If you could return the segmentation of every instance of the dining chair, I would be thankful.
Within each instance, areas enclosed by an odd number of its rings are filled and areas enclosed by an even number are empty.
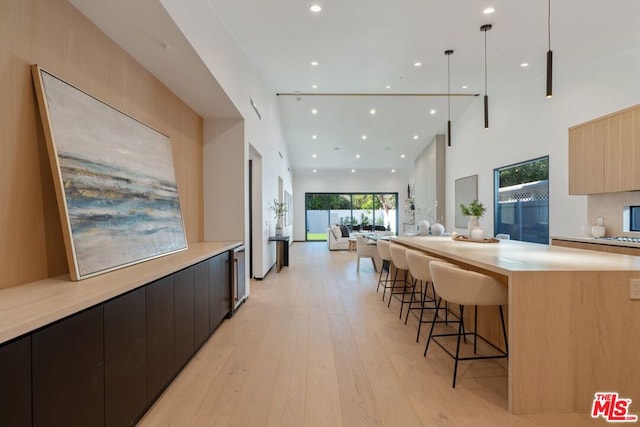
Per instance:
[[[372,262],[374,271],[378,272],[377,267],[375,262],[375,258],[378,254],[378,249],[376,244],[370,244],[366,238],[359,234],[356,238],[357,267],[359,273],[360,265],[360,258],[370,258]]]

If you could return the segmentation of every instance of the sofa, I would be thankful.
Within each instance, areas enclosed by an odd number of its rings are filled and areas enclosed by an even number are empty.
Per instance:
[[[329,250],[349,250],[349,233],[347,227],[336,225],[332,225],[327,227],[327,242]]]

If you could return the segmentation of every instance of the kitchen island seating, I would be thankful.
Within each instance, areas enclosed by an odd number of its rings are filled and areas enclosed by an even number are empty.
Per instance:
[[[393,287],[393,282],[389,279],[391,267],[391,257],[389,249],[390,242],[386,240],[377,240],[376,245],[381,262],[380,274],[376,292],[378,292],[381,284],[383,287],[383,293],[382,300],[384,301],[386,290]],[[384,270],[386,270],[385,280],[382,279],[382,274]]]
[[[452,387],[455,388],[458,364],[459,360],[472,360],[508,357],[507,336],[502,307],[508,303],[508,294],[507,287],[495,279],[486,275],[456,267],[444,262],[433,261],[429,263],[429,267],[435,291],[438,296],[434,318],[425,348],[424,355],[426,355],[430,344],[432,340],[455,360],[454,366]],[[477,334],[477,308],[479,306],[498,306],[502,330],[504,336],[505,350],[502,350],[481,336]],[[434,334],[434,328],[437,318],[438,310],[442,300],[460,305],[460,319],[457,333],[446,333]],[[475,306],[474,321],[474,331],[465,333],[463,326],[464,306]],[[460,339],[469,335],[473,335],[473,356],[460,357]],[[493,355],[477,355],[478,338],[482,340],[496,351]],[[438,337],[446,337],[449,336],[457,336],[455,355],[445,345],[437,340]]]
[[[358,273],[360,269],[360,258],[370,258],[373,265],[374,271],[378,271],[377,270],[375,259],[378,255],[377,245],[368,243],[370,242],[361,235],[357,235],[356,238],[357,267]]]
[[[390,298],[388,302],[388,307],[389,307],[394,294],[401,294],[401,304],[399,317],[401,320],[404,305],[408,303],[406,299],[407,291],[413,289],[413,284],[409,279],[409,268],[406,259],[406,254],[407,248],[401,245],[391,243],[389,247],[392,263],[395,269],[392,289]],[[398,275],[402,276],[399,280]],[[398,283],[402,283],[399,286]]]
[[[436,309],[435,289],[429,296],[429,285],[431,282],[433,290],[433,283],[429,268],[430,261],[442,261],[441,259],[430,256],[416,250],[406,250],[406,258],[408,267],[414,282],[412,295],[406,315],[405,320],[406,325],[411,310],[420,310],[420,314],[416,339],[417,343],[419,340],[422,323],[432,323],[431,316],[424,320],[424,311],[427,309]],[[420,283],[420,300],[415,301],[415,296],[418,280]],[[445,310],[445,317],[447,315]]]

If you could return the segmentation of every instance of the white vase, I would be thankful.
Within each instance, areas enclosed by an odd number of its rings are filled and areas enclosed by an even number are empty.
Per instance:
[[[421,220],[418,224],[418,233],[421,235],[429,235],[430,225],[428,221],[426,220]]]
[[[445,231],[445,227],[441,224],[440,223],[436,223],[431,226],[431,233],[432,235],[441,236],[443,235]]]
[[[275,231],[275,235],[278,236],[282,236],[283,234],[283,223],[282,216],[277,217],[277,221]]]
[[[471,216],[469,217],[468,226],[468,236],[471,237],[471,230],[480,226],[479,221],[477,216]]]

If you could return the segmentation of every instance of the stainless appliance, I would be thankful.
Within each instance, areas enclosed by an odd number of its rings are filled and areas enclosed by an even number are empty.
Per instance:
[[[232,290],[233,296],[230,316],[234,316],[234,313],[245,300],[247,298],[246,293],[245,260],[245,246],[241,245],[233,249],[232,285]]]

